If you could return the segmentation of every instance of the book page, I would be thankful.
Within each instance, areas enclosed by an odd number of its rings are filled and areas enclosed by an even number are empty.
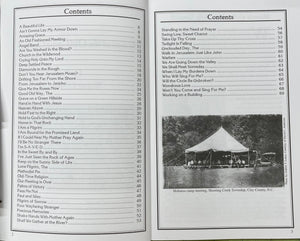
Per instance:
[[[167,1],[163,4],[157,1],[151,6],[153,39],[154,43],[151,47],[151,65],[155,70],[151,71],[151,79],[155,79],[152,89],[152,110],[155,114],[152,120],[156,125],[151,127],[157,131],[152,136],[152,172],[153,184],[152,189],[153,239],[200,239],[235,238],[283,238],[299,236],[296,207],[299,193],[292,187],[298,184],[296,159],[300,156],[296,146],[299,140],[294,128],[296,124],[296,100],[299,74],[295,74],[296,64],[299,60],[299,50],[295,26],[299,19],[299,5],[292,0],[288,6],[282,1],[273,1],[262,5],[257,1],[246,2],[230,1],[212,1],[199,4],[194,1],[184,5],[177,1],[172,1],[172,9]]]
[[[113,240],[147,240],[146,175],[146,93],[145,46],[146,2],[129,1],[125,3],[96,1],[86,2],[56,1],[46,2],[32,1],[24,3],[20,1],[6,1],[4,7],[3,26],[9,26],[3,44],[7,49],[4,54],[6,58],[3,68],[12,71],[2,79],[7,97],[11,99],[8,121],[11,147],[9,156],[11,181],[11,200],[6,200],[10,206],[9,229],[8,235],[14,240],[38,240],[43,235],[53,234],[49,239],[62,237],[73,238],[76,234],[81,240],[83,235],[89,235],[90,239]]]

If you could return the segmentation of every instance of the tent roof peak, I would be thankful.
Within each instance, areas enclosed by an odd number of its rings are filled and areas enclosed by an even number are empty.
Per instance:
[[[215,151],[232,152],[245,152],[249,151],[249,148],[245,147],[223,128],[222,124],[218,129],[207,138],[205,140],[194,146],[185,150],[186,153],[195,152],[202,152],[211,150],[217,152]]]

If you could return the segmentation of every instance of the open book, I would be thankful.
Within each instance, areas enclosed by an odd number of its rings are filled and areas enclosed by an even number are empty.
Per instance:
[[[299,42],[300,2],[296,0],[283,1],[235,0],[186,1],[178,0],[42,0],[4,0],[1,4],[1,62],[2,118],[0,239],[28,241],[41,240],[131,241],[242,238],[300,238],[299,148],[300,140],[299,126],[300,56]]]

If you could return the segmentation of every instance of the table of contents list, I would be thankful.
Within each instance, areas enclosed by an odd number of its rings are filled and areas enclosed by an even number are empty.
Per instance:
[[[12,180],[13,184],[12,205],[12,231],[20,231],[77,234],[95,234],[136,232],[145,230],[145,172],[144,158],[145,154],[144,63],[144,10],[130,7],[106,5],[58,5],[50,6],[21,8],[15,9],[14,28],[14,76],[13,99],[13,140],[12,163],[13,167]]]

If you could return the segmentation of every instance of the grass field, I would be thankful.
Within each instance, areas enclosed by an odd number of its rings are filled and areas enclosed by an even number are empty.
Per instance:
[[[224,188],[269,187],[279,187],[283,186],[284,182],[283,166],[272,167],[274,166],[267,167],[249,168],[235,168],[213,169],[186,169],[182,166],[164,166],[164,177],[165,179],[164,188]]]

